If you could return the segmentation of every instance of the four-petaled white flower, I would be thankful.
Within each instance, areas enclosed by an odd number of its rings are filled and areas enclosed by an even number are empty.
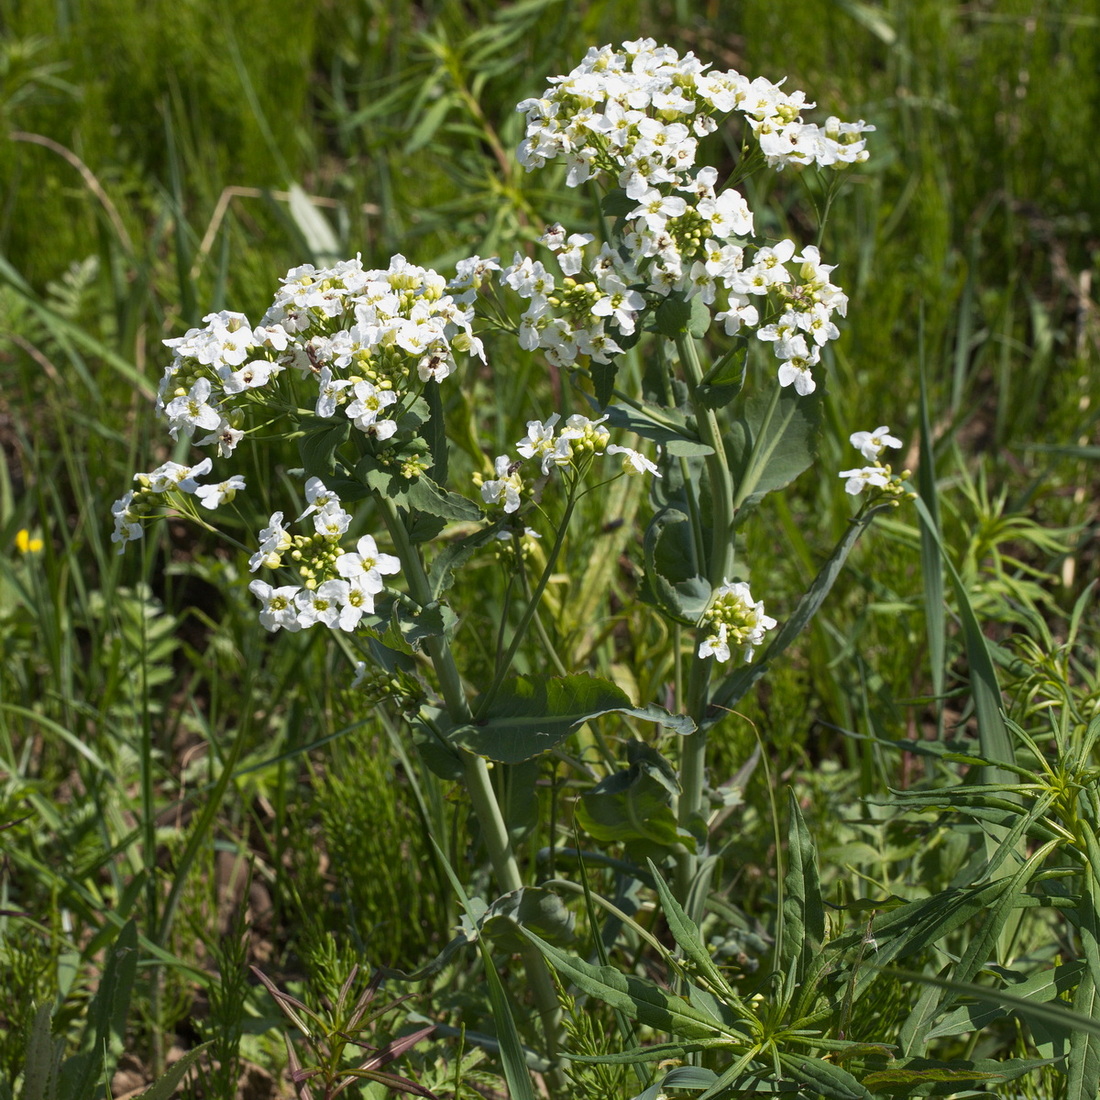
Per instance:
[[[231,502],[237,492],[246,488],[246,483],[243,475],[233,475],[220,483],[199,486],[194,493],[206,509],[216,509],[220,504]]]
[[[861,468],[857,468],[841,471],[838,476],[847,479],[845,489],[848,494],[855,495],[868,487],[885,488],[889,482],[889,473],[883,466],[866,466]]]
[[[873,432],[863,431],[854,432],[850,437],[851,444],[859,450],[865,459],[869,461],[876,461],[885,448],[900,448],[902,444],[901,440],[890,434],[889,426],[883,425],[876,428]]]

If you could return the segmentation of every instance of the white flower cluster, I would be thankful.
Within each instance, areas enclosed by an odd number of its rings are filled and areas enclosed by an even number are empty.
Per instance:
[[[345,551],[339,543],[351,524],[351,515],[343,509],[339,496],[326,487],[319,477],[308,479],[305,489],[308,505],[296,522],[312,517],[313,533],[293,535],[284,524],[283,512],[275,512],[259,536],[259,547],[250,559],[250,571],[291,565],[297,569],[303,584],[274,587],[258,577],[249,584],[250,591],[261,601],[260,622],[268,631],[297,631],[319,623],[336,630],[355,631],[364,615],[374,612],[374,597],[384,589],[383,576],[398,573],[401,564],[395,556],[380,552],[372,535],[359,537],[354,551]]]
[[[622,455],[622,469],[625,473],[639,476],[647,473],[660,477],[657,465],[636,450],[610,443],[610,433],[603,426],[607,416],[594,420],[579,414],[570,415],[560,431],[555,430],[560,415],[554,414],[545,421],[532,420],[527,422],[527,435],[515,445],[521,460],[514,460],[508,455],[497,456],[494,465],[496,478],[484,479],[476,474],[474,479],[486,504],[501,505],[506,513],[513,513],[519,510],[526,487],[520,473],[525,459],[539,462],[542,477],[548,476],[554,469],[574,465],[582,457],[605,454]]]
[[[195,441],[198,446],[216,445],[222,457],[231,454],[242,436],[248,408],[266,402],[289,368],[292,378],[312,380],[312,402],[318,417],[333,417],[340,408],[359,430],[382,441],[397,431],[396,417],[405,400],[430,380],[440,382],[455,370],[455,353],[484,356],[482,345],[472,332],[473,311],[469,304],[485,271],[497,269],[495,262],[474,257],[459,266],[458,278],[450,285],[434,271],[412,265],[398,254],[386,270],[365,270],[358,258],[320,269],[308,264],[290,270],[259,326],[251,327],[245,315],[226,311],[205,316],[203,326],[164,343],[176,353],[161,382],[158,406],[168,419],[171,434],[199,429],[208,433]],[[293,407],[299,404],[296,393],[278,395]]]
[[[841,471],[839,476],[846,479],[845,489],[848,494],[856,495],[866,488],[877,488],[900,495],[904,493],[902,483],[908,475],[894,476],[890,467],[880,462],[879,457],[886,448],[896,449],[902,446],[901,440],[889,434],[889,426],[881,425],[872,432],[858,431],[851,434],[850,441],[872,465]]]
[[[187,466],[171,461],[166,462],[152,472],[135,474],[138,489],[129,491],[112,505],[114,528],[111,539],[119,545],[119,554],[125,550],[126,543],[140,539],[143,534],[141,522],[164,497],[173,492],[195,496],[204,507],[213,510],[223,503],[231,502],[238,491],[245,489],[246,483],[243,475],[234,475],[220,482],[200,484],[197,479],[211,472],[212,465],[211,458],[207,458],[194,466]]]
[[[569,75],[553,78],[543,97],[524,100],[517,109],[527,114],[527,134],[519,150],[519,161],[530,170],[557,158],[567,161],[569,186],[577,186],[601,170],[616,170],[620,188],[669,184],[694,163],[697,141],[717,128],[716,116],[736,111],[743,114],[769,164],[774,166],[818,164],[828,166],[863,161],[867,155],[861,134],[873,127],[829,117],[824,128],[803,121],[802,112],[813,107],[800,91],[788,92],[763,78],[751,79],[735,71],[713,72],[690,52],[681,58],[675,50],[647,38],[624,43],[620,51],[608,46],[593,48]]]
[[[816,389],[812,369],[819,361],[823,344],[840,334],[831,317],[846,312],[847,298],[828,278],[834,267],[823,264],[816,247],[801,250],[789,239],[770,246],[753,243],[753,215],[740,192],[720,186],[716,168],[695,166],[698,139],[716,129],[715,115],[742,111],[769,164],[837,165],[867,159],[862,133],[873,127],[830,119],[824,129],[802,121],[801,110],[812,106],[800,92],[785,93],[778,85],[732,72],[712,73],[690,53],[681,59],[674,50],[645,39],[624,44],[621,50],[593,49],[569,76],[554,78],[544,96],[518,104],[527,115],[527,135],[518,157],[529,170],[560,158],[568,164],[567,182],[573,187],[602,172],[614,178],[629,202],[619,226],[621,249],[605,245],[586,261],[585,247],[593,238],[553,226],[541,240],[556,256],[563,278],[561,287],[541,263],[517,254],[503,281],[529,303],[520,322],[520,343],[527,349],[541,348],[553,364],[569,367],[582,355],[603,364],[623,350],[616,338],[633,336],[643,309],[671,293],[725,306],[715,315],[730,336],[747,327],[769,344],[780,361],[779,382],[805,396]]]
[[[702,617],[710,631],[699,645],[698,656],[702,658],[713,656],[719,661],[729,661],[731,654],[731,644],[743,648],[745,662],[750,661],[755,647],[761,644],[765,633],[777,625],[776,620],[765,614],[763,601],[754,602],[748,584],[741,582],[730,583],[727,579],[714,593],[711,605]]]

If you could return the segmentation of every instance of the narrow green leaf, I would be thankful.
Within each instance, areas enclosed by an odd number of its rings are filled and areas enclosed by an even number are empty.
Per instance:
[[[678,457],[705,456],[713,453],[713,448],[698,439],[682,414],[672,410],[654,408],[652,414],[644,408],[616,406],[609,406],[606,411],[611,425],[655,442],[662,446],[668,454]]]
[[[1086,878],[1078,908],[1078,934],[1086,968],[1074,997],[1073,1006],[1075,1014],[1100,1023],[1100,889],[1097,880],[1100,868],[1093,866]],[[1067,1057],[1067,1100],[1094,1100],[1100,1091],[1100,1037],[1080,1030],[1070,1033]],[[1100,845],[1088,821],[1081,821],[1080,826],[1085,836],[1090,862],[1100,857]]]
[[[512,1010],[487,943],[479,937],[478,946],[485,965],[485,976],[493,1017],[497,1030],[497,1039],[500,1045],[501,1061],[509,1096],[516,1100],[537,1100]],[[461,902],[472,925],[476,925],[481,914],[476,910],[442,849],[433,840],[433,844],[445,872]]]
[[[831,1100],[873,1100],[872,1094],[851,1073],[839,1066],[815,1057],[807,1056],[802,1057],[781,1052],[779,1058],[784,1071],[807,1090],[812,1090],[815,1097]]]
[[[937,715],[938,734],[943,737],[943,703],[946,663],[945,657],[946,633],[943,569],[939,547],[940,517],[935,467],[934,443],[929,414],[923,356],[920,371],[920,457],[917,476],[919,494],[927,509],[928,519],[920,524],[921,554],[921,570],[928,648],[928,660]]]
[[[983,634],[962,581],[942,544],[935,521],[922,500],[918,498],[914,503],[927,530],[937,545],[950,575],[963,628],[964,642],[971,674],[971,690],[974,700],[981,751],[987,758],[1014,761],[1015,753],[1002,713],[1002,703],[999,685],[989,646]],[[985,771],[985,780],[992,784],[1011,782],[1011,776],[999,768],[991,767]]]
[[[715,963],[703,940],[697,925],[684,910],[670,890],[653,861],[648,860],[649,867],[669,931],[685,957],[693,964],[696,975],[705,980],[714,991],[718,991],[733,1002],[739,1002],[739,998]]]
[[[785,877],[782,916],[784,930],[781,938],[782,956],[778,961],[783,972],[792,974],[796,985],[802,985],[812,961],[819,955],[824,934],[825,916],[818,875],[816,852],[793,790],[789,792],[789,823],[787,869]]]
[[[43,1004],[37,1008],[28,1038],[21,1100],[57,1100],[60,1068],[65,1039],[52,1037],[50,1005]]]
[[[1084,971],[1084,962],[1074,961],[1042,971],[1006,988],[1015,996],[1039,1004],[1056,1000],[1076,988]],[[948,1013],[940,1023],[926,1035],[928,1040],[982,1030],[998,1019],[1014,1014],[1027,1020],[1027,1010],[991,1003],[976,1003],[961,1006]]]
[[[794,641],[820,608],[840,573],[847,558],[859,537],[875,516],[892,508],[891,504],[883,504],[869,509],[853,521],[812,583],[800,600],[793,614],[781,627],[773,640],[757,660],[736,670],[721,681],[715,688],[712,697],[714,711],[705,724],[709,725],[722,719],[725,710],[731,709],[766,672],[772,662]]]
[[[213,1043],[207,1042],[190,1050],[170,1067],[165,1074],[152,1084],[149,1089],[140,1094],[137,1100],[172,1100],[183,1078],[193,1065]]]
[[[597,966],[566,954],[530,933],[524,932],[564,979],[613,1008],[617,1008],[646,1026],[687,1039],[706,1039],[727,1036],[740,1039],[723,1024],[697,1009],[684,999],[669,993],[642,979],[624,974],[612,967]]]

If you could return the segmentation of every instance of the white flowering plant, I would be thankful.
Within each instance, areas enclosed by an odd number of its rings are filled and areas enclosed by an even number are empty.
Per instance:
[[[172,341],[157,404],[171,435],[209,453],[191,467],[169,462],[146,474],[112,508],[120,553],[164,506],[212,528],[220,511],[248,501],[247,477],[231,469],[240,449],[292,437],[299,447],[298,491],[267,517],[246,550],[259,625],[272,633],[327,627],[359,647],[359,681],[383,684],[411,721],[432,768],[465,783],[500,891],[512,896],[529,890],[487,767],[518,765],[554,750],[581,725],[624,717],[654,724],[674,738],[670,761],[650,760],[673,777],[639,829],[625,810],[613,829],[606,822],[623,790],[594,789],[576,816],[595,839],[624,844],[628,856],[661,854],[674,869],[674,895],[697,918],[705,893],[696,888],[708,857],[707,734],[800,632],[820,606],[856,539],[875,514],[904,497],[904,480],[876,461],[883,448],[900,445],[884,426],[851,439],[873,466],[843,472],[848,492],[871,491],[802,600],[781,609],[758,597],[767,571],[738,558],[738,530],[765,494],[785,487],[814,460],[830,345],[849,302],[816,244],[766,238],[738,185],[757,171],[835,171],[865,160],[868,124],[803,118],[813,106],[802,93],[732,71],[716,72],[696,58],[644,39],[591,50],[575,69],[517,107],[527,121],[518,159],[530,172],[560,163],[570,187],[588,186],[600,195],[600,235],[554,224],[507,260],[470,256],[448,277],[396,255],[385,268],[369,269],[359,257],[321,268],[307,263],[288,271],[260,320],[224,310]],[[513,676],[515,656],[533,633],[578,500],[622,475],[646,479],[653,513],[640,540],[641,599],[690,640],[674,656],[688,667],[666,699],[636,699],[585,669]],[[489,455],[471,483],[453,484],[445,392],[473,371],[506,372],[519,356],[535,356],[571,382],[575,409],[534,416],[510,453]],[[473,684],[453,643],[463,610],[457,577],[474,558],[496,552],[504,540],[522,581],[523,609],[500,627],[501,643],[490,682]],[[555,993],[541,956],[529,948],[526,964],[552,1058],[561,1039]],[[724,170],[700,161],[708,137],[724,127],[740,138],[740,157]],[[538,574],[527,577],[523,548],[541,535]]]

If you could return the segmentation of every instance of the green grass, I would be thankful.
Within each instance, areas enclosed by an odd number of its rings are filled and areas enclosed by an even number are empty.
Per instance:
[[[287,1059],[274,1002],[249,980],[219,929],[245,933],[240,898],[251,897],[248,960],[317,1011],[357,963],[416,970],[447,942],[462,913],[429,837],[463,875],[480,840],[461,795],[409,743],[395,713],[348,689],[348,656],[313,635],[267,637],[256,626],[244,558],[174,522],[122,559],[109,541],[111,505],[134,473],[171,457],[151,402],[167,354],[161,343],[219,307],[261,314],[279,275],[330,247],[381,267],[397,250],[425,266],[510,250],[559,217],[584,230],[596,216],[590,195],[565,191],[561,174],[526,175],[509,156],[522,131],[513,105],[574,65],[586,46],[646,34],[716,62],[808,89],[825,110],[875,123],[870,162],[851,172],[822,229],[813,184],[788,171],[760,184],[754,200],[775,210],[774,231],[821,243],[852,303],[831,363],[820,464],[746,533],[738,557],[766,573],[768,610],[796,599],[848,522],[850,504],[832,471],[854,463],[848,432],[887,422],[919,459],[920,371],[925,370],[942,536],[996,657],[1011,714],[1034,732],[1050,717],[1082,728],[1097,707],[1095,618],[1070,615],[1096,574],[1095,517],[1100,168],[1087,139],[1100,123],[1100,10],[1088,3],[813,0],[799,5],[592,1],[263,4],[91,3],[0,3],[0,849],[0,1079],[17,1081],[38,1005],[48,1005],[67,1054],[79,1049],[108,946],[131,917],[142,939],[124,1046],[150,1068],[175,1041],[241,1034],[235,1054],[281,1075]],[[944,887],[965,869],[963,835],[914,810],[884,810],[885,789],[955,781],[952,771],[883,746],[970,722],[973,664],[949,579],[946,612],[934,601],[916,513],[905,508],[866,537],[816,622],[770,677],[722,725],[714,772],[732,777],[762,740],[767,749],[724,825],[730,844],[714,887],[729,909],[706,930],[733,958],[768,959],[762,930],[777,910],[772,795],[793,786],[817,839],[829,899],[912,897]],[[570,667],[601,671],[642,700],[659,699],[673,675],[670,629],[635,601],[639,537],[631,523],[606,531],[607,500],[588,499],[565,551],[570,581],[552,585],[547,626]],[[447,411],[459,438],[472,423],[464,474],[523,434],[524,420],[553,410],[566,382],[528,361],[463,376]],[[593,777],[568,760],[511,775],[515,830],[570,848],[571,799]],[[407,1009],[472,1032],[491,1028],[480,962],[469,953],[448,961]],[[505,595],[503,573],[484,564],[458,640],[472,673],[486,672]],[[454,1079],[460,1041],[442,1036],[414,1055],[441,1095],[473,1095]],[[1073,955],[1078,934],[1035,917],[1023,925],[1018,956]],[[257,459],[249,484],[276,486],[299,458],[291,446]],[[882,1001],[882,1034],[906,1020],[915,988],[899,979]],[[253,891],[208,886],[242,855]],[[983,1042],[1002,1055],[1031,1049],[1008,1027]],[[327,233],[289,203],[296,188],[313,199]],[[591,866],[591,887],[612,897],[627,883]],[[942,667],[929,668],[928,623],[946,636]],[[637,489],[613,504],[629,520],[649,507]],[[600,777],[599,744],[566,744]],[[228,1089],[228,1073],[213,1067],[199,1097]],[[866,1000],[854,1010],[852,1034],[873,1033]],[[19,529],[44,540],[38,553],[16,548]],[[1038,1098],[1060,1096],[1065,1080],[1052,1072]],[[935,972],[943,957],[931,951],[908,967]],[[969,932],[959,931],[946,950],[964,953]]]

